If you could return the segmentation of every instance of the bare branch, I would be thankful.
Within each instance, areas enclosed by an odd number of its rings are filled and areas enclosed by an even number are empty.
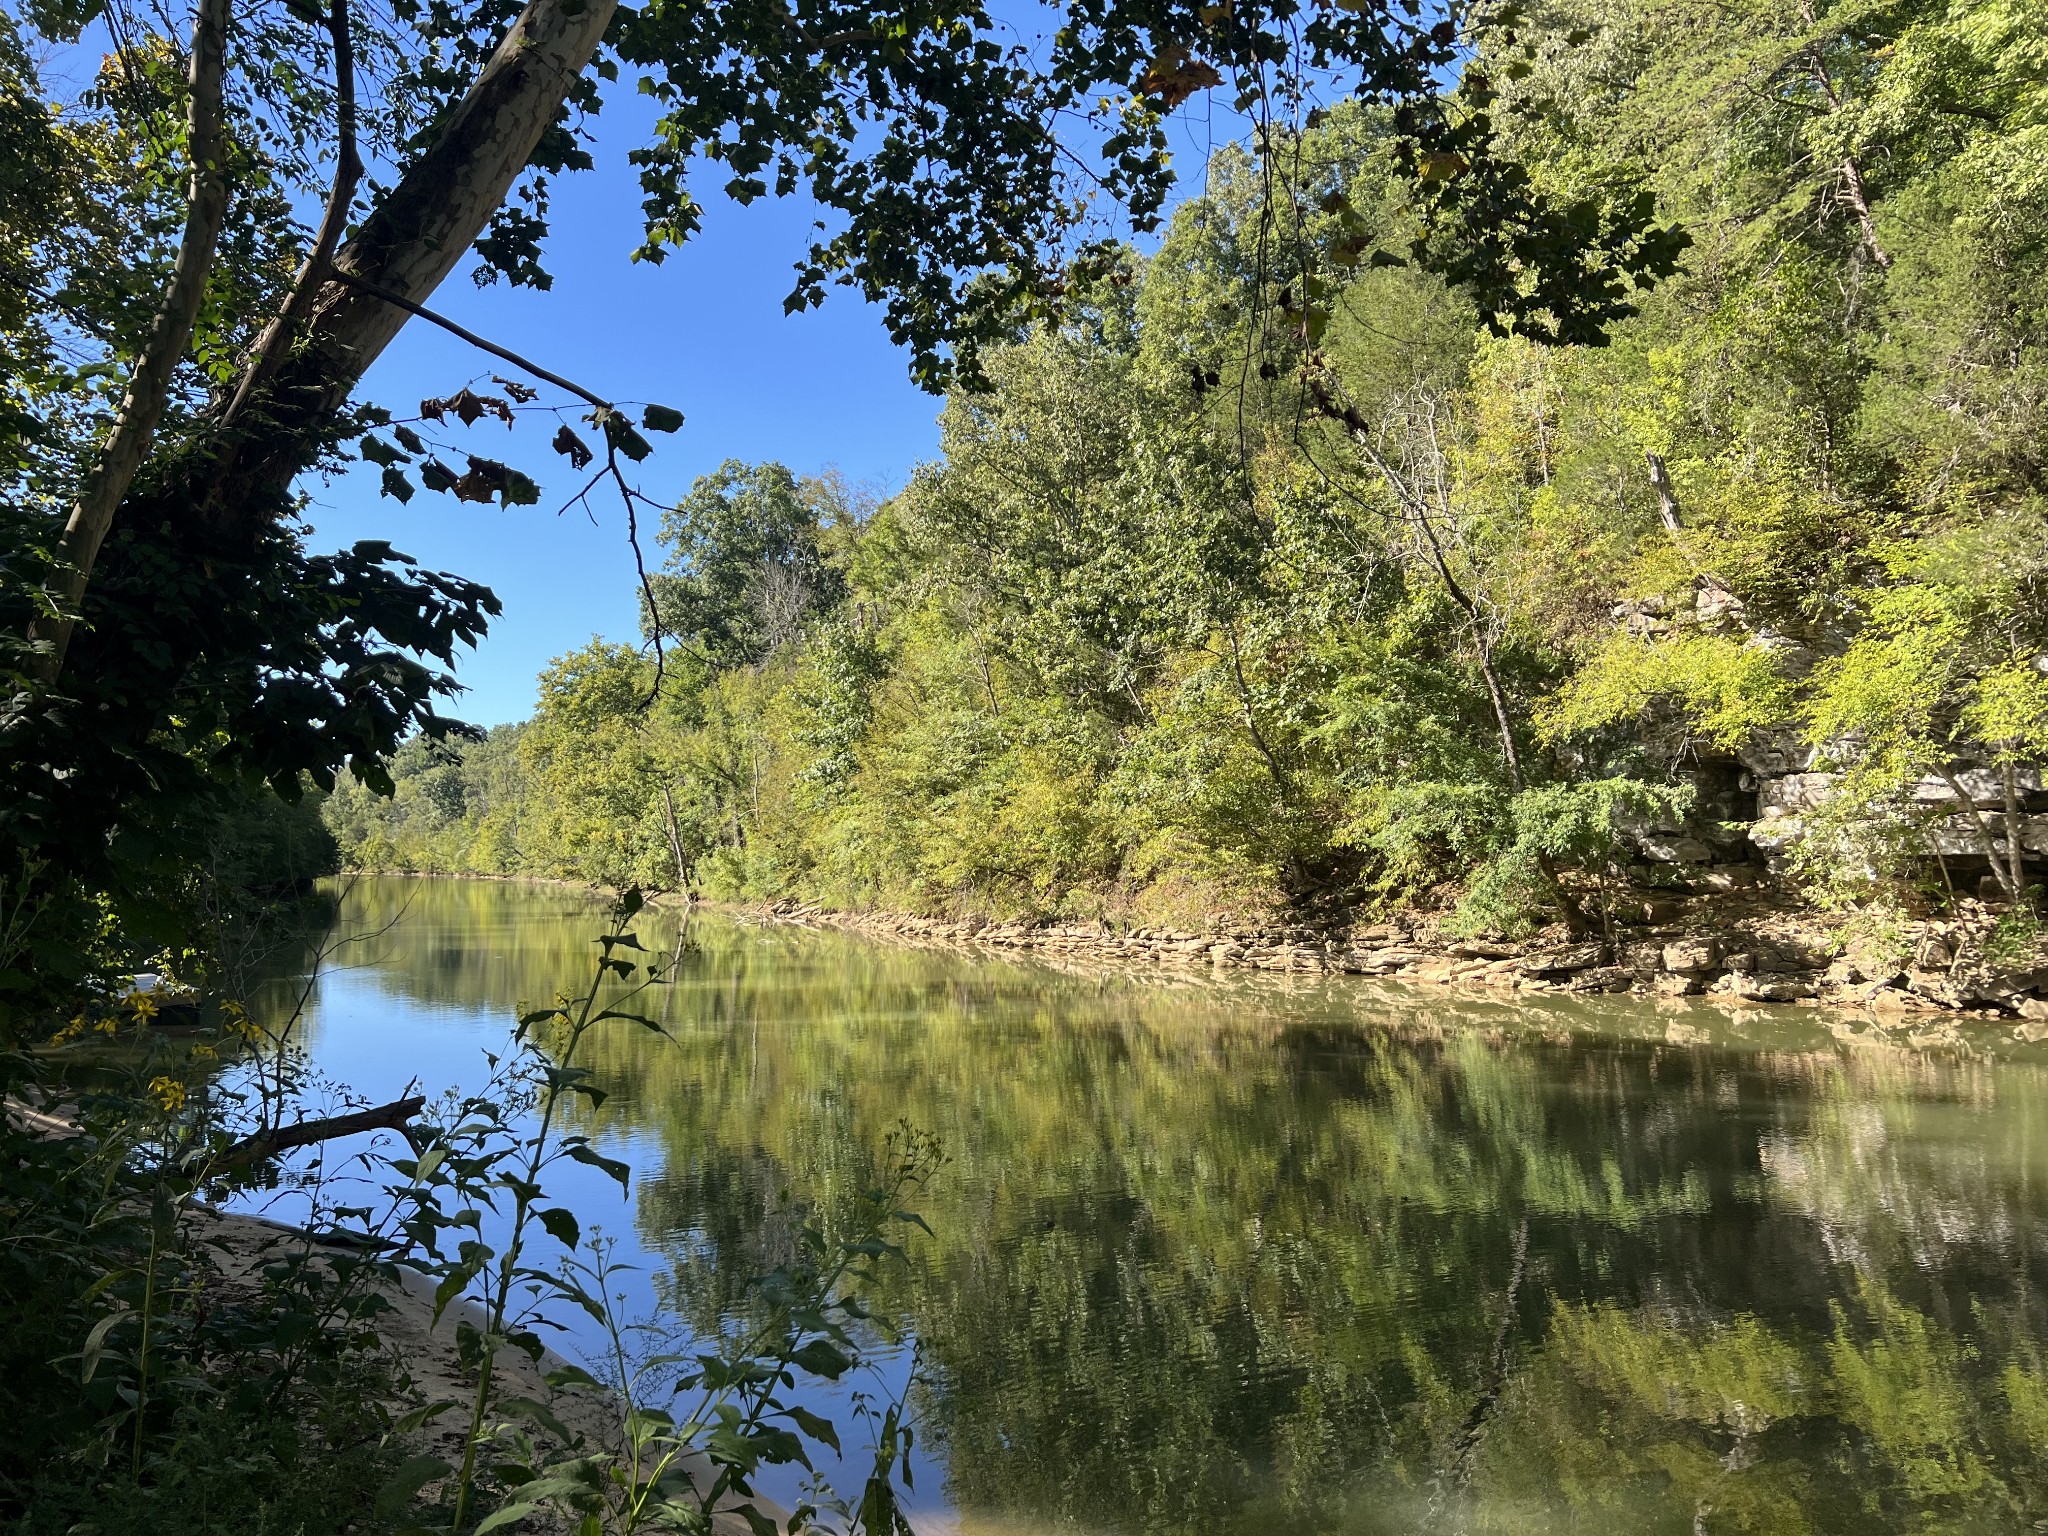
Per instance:
[[[336,268],[331,275],[334,279],[437,326],[485,352],[496,357],[605,411],[615,411],[616,407],[603,397],[430,309],[343,268]]]
[[[226,1171],[264,1161],[292,1149],[375,1130],[395,1130],[412,1142],[415,1134],[408,1122],[424,1108],[424,1097],[416,1095],[372,1108],[261,1131],[229,1147],[214,1164],[216,1171]]]
[[[222,421],[230,425],[238,418],[252,392],[270,379],[312,308],[314,301],[330,274],[364,168],[358,152],[354,57],[347,0],[334,0],[327,20],[335,54],[337,121],[337,165],[325,212],[313,245],[282,310],[258,339],[253,359],[245,369]]]

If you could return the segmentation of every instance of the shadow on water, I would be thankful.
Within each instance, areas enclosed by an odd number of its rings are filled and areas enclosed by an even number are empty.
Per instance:
[[[636,1240],[700,1328],[746,1305],[736,1281],[773,1261],[797,1208],[828,1208],[899,1119],[938,1133],[952,1160],[921,1206],[933,1229],[876,1299],[921,1344],[927,1381],[915,1389],[943,1499],[936,1526],[986,1532],[1844,1532],[2048,1530],[2048,1058],[1995,1032],[1911,1047],[1838,1019],[1623,1000],[1518,1005],[1364,986],[1084,974],[701,915],[663,1015],[667,1040],[638,1031],[601,1037],[591,1058],[611,1095],[588,1128],[636,1151]],[[376,879],[348,891],[339,923],[362,933],[404,916],[321,990],[310,1025],[316,1059],[418,1059],[443,1032],[485,1029],[576,981],[602,904],[571,892],[499,883]],[[676,918],[655,914],[642,936],[674,944]]]

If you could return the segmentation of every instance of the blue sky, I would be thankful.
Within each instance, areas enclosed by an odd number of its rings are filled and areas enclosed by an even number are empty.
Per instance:
[[[834,464],[850,478],[896,489],[936,449],[938,400],[914,388],[874,309],[848,291],[835,291],[822,309],[785,318],[780,306],[814,214],[801,198],[737,207],[716,194],[716,168],[696,191],[707,204],[704,231],[659,267],[627,260],[639,237],[637,183],[623,156],[650,114],[644,101],[623,91],[596,122],[598,170],[558,180],[548,257],[554,289],[475,288],[465,260],[431,301],[437,311],[610,399],[661,402],[684,412],[686,423],[640,468],[646,492],[672,502],[723,459],[780,459],[801,475]],[[432,568],[453,571],[493,587],[506,611],[457,674],[469,690],[451,712],[485,725],[524,718],[531,710],[536,675],[549,659],[598,636],[637,640],[635,581],[618,498],[591,497],[597,526],[581,511],[555,512],[581,480],[545,446],[557,423],[551,415],[510,429],[490,419],[445,434],[456,446],[521,467],[543,484],[542,505],[501,510],[422,491],[406,504],[379,495],[374,470],[306,484],[316,550],[379,537]],[[516,372],[415,318],[371,370],[357,396],[408,418],[423,397],[449,395],[468,382]]]

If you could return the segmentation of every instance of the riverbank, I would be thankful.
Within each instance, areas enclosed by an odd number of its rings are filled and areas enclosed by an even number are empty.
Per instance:
[[[1574,939],[1557,926],[1519,942],[1446,935],[1432,913],[1408,913],[1386,921],[1329,927],[1273,922],[1255,926],[1215,925],[1201,930],[1037,920],[952,919],[885,910],[833,908],[805,901],[727,902],[656,893],[649,900],[666,908],[701,906],[780,922],[840,929],[895,943],[1041,955],[1107,966],[1344,975],[1509,994],[1624,994],[1692,999],[1738,1007],[1791,1004],[1852,1010],[1880,1017],[1923,1015],[2008,1021],[2022,1040],[2048,1039],[2048,930],[2018,931],[1998,906],[1965,899],[1946,917],[1876,919],[1791,905],[1776,890],[1754,885],[1644,902],[1645,923],[1617,927],[1610,938]],[[575,884],[537,876],[434,876],[571,886]]]
[[[459,1298],[437,1313],[434,1279],[401,1263],[394,1278],[372,1281],[382,1303],[373,1322],[392,1391],[380,1405],[387,1420],[397,1423],[430,1403],[469,1404],[476,1392],[477,1374],[463,1359],[459,1339],[464,1330],[484,1331],[488,1322],[483,1306],[471,1298]],[[498,1351],[493,1367],[495,1400],[541,1403],[579,1444],[567,1446],[527,1414],[520,1426],[541,1448],[566,1449],[623,1462],[628,1454],[620,1406],[608,1393],[555,1389],[547,1378],[574,1363],[545,1347],[536,1360],[517,1348]],[[272,1264],[360,1260],[360,1248],[322,1240],[299,1228],[248,1213],[200,1205],[191,1211],[202,1249],[211,1255],[221,1285],[229,1294],[256,1292],[264,1268]],[[399,1438],[406,1457],[433,1457],[451,1466],[460,1462],[468,1426],[465,1408],[457,1407],[409,1430]],[[750,1536],[752,1527],[739,1514],[722,1510],[713,1520],[714,1536]],[[527,1516],[518,1528],[535,1532],[567,1532],[568,1526],[538,1513]],[[686,1468],[699,1486],[714,1473],[699,1453],[686,1459]],[[770,1500],[753,1500],[770,1519],[784,1521],[788,1516]]]
[[[1515,994],[1626,994],[1693,998],[1732,1005],[1793,1004],[1855,1009],[1876,1015],[1940,1014],[2009,1021],[2023,1040],[2048,1039],[2048,955],[2037,935],[2018,943],[1993,910],[1973,903],[1951,918],[1911,920],[1865,931],[1833,914],[1787,909],[1761,896],[1673,912],[1668,921],[1618,931],[1609,939],[1575,940],[1556,929],[1518,943],[1446,936],[1425,918],[1326,929],[1285,925],[1193,931],[1107,925],[949,920],[896,912],[839,910],[791,900],[734,907],[774,921],[844,929],[893,942],[1040,954],[1103,964],[1344,975]]]

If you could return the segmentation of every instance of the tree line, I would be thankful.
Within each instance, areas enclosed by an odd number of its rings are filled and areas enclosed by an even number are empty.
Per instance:
[[[1775,742],[1832,777],[1783,861],[1800,888],[1830,902],[1888,900],[1930,877],[1928,782],[1976,771],[2006,785],[2006,817],[1975,815],[1970,851],[2012,897],[2039,873],[2014,798],[2048,750],[2048,528],[2043,522],[2048,166],[2035,28],[2020,5],[1657,6],[1557,3],[1465,77],[1543,199],[1636,186],[1674,272],[1594,336],[1504,326],[1449,265],[1422,260],[1434,235],[1406,188],[1462,173],[1455,153],[1416,160],[1402,108],[1352,101],[1216,154],[1152,250],[1121,249],[1047,317],[992,338],[945,406],[939,455],[886,500],[775,464],[725,464],[664,515],[639,644],[594,642],[548,668],[532,720],[471,743],[414,740],[397,755],[390,799],[343,780],[324,814],[359,865],[541,875],[942,911],[1177,918],[1331,904],[1429,902],[1476,931],[1596,921],[1624,848],[1617,827],[1726,821],[1743,750]]]

